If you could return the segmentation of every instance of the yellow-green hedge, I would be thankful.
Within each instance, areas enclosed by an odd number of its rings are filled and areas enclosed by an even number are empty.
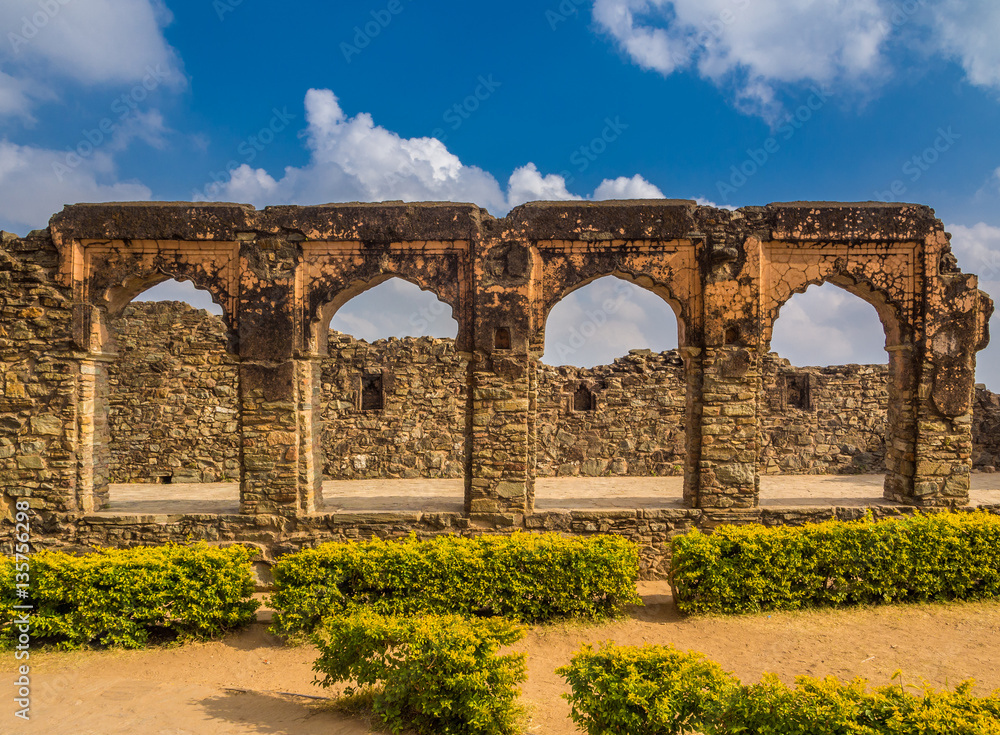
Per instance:
[[[721,526],[708,536],[695,530],[672,541],[671,579],[678,608],[684,612],[717,612],[734,613],[831,605],[847,605],[915,601],[994,598],[1000,595],[1000,517],[983,512],[920,514],[900,520],[840,522],[834,521],[800,527]]]
[[[0,623],[0,640],[9,645],[17,634],[11,626],[13,605],[26,602],[34,607],[30,617],[30,635],[33,640],[46,640],[68,649],[92,643],[138,649],[146,644],[153,628],[170,630],[180,639],[211,637],[251,621],[259,603],[251,599],[254,589],[250,563],[256,552],[240,546],[220,548],[199,544],[192,546],[171,545],[120,550],[110,549],[80,556],[45,550],[30,555],[27,566],[29,599],[18,599],[16,583],[24,569],[9,558],[0,558],[0,610],[6,613]]]
[[[973,681],[962,682],[953,691],[907,688],[897,685],[870,688],[863,678],[844,683],[831,676],[824,679],[797,677],[795,687],[788,687],[773,675],[766,675],[760,683],[746,686],[699,653],[679,651],[670,646],[621,647],[609,644],[598,651],[586,645],[567,666],[557,670],[571,685],[572,718],[589,735],[670,735],[693,732],[709,735],[761,734],[780,735],[1000,735],[1000,690],[987,697],[972,696]]]
[[[517,721],[520,710],[516,703],[519,683],[525,680],[525,653],[498,654],[499,649],[522,639],[525,629],[507,619],[467,619],[452,615],[405,618],[380,616],[368,610],[347,616],[328,618],[313,639],[321,651],[313,669],[323,676],[316,681],[326,687],[345,680],[373,692],[372,707],[392,733],[413,732],[429,735],[514,735],[520,732]]]
[[[639,570],[638,547],[628,540],[613,536],[566,538],[554,533],[534,534],[518,532],[508,536],[485,535],[474,539],[443,535],[422,541],[413,536],[400,541],[329,543],[280,558],[274,566],[275,590],[270,601],[276,612],[275,629],[289,636],[312,631],[323,617],[366,609],[386,615],[455,614],[476,617],[502,616],[529,623],[563,617],[606,618],[620,614],[627,604],[640,603],[635,586]]]

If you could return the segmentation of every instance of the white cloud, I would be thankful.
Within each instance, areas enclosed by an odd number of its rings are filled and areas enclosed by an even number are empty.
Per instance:
[[[66,153],[30,146],[22,146],[0,139],[0,225],[11,230],[23,232],[29,229],[44,227],[52,214],[61,210],[65,204],[85,202],[148,200],[152,192],[141,183],[114,182],[114,162],[107,153],[97,152],[74,168],[65,167]]]
[[[796,366],[814,366],[888,363],[888,356],[884,349],[885,341],[884,329],[873,306],[832,284],[827,283],[820,286],[810,286],[804,293],[796,294],[783,305],[774,326],[771,345],[771,350],[788,359]]]
[[[1000,5],[994,0],[944,0],[933,5],[934,39],[942,52],[958,59],[971,83],[1000,91],[1000,45],[996,42],[1000,34]]]
[[[583,197],[569,193],[564,177],[556,174],[541,175],[533,162],[514,170],[509,180],[508,193],[508,208],[530,201],[547,201],[580,200]]]
[[[310,163],[301,168],[287,167],[281,179],[276,179],[261,169],[254,170],[245,164],[233,172],[231,180],[219,186],[211,197],[251,202],[258,205],[282,203],[313,204],[335,201],[438,200],[474,202],[491,209],[503,209],[506,201],[496,180],[488,173],[474,166],[466,166],[436,138],[404,138],[375,124],[369,114],[361,113],[352,118],[347,117],[332,91],[311,89],[306,96],[307,140],[311,155]]]
[[[724,209],[732,211],[736,210],[738,207],[727,204],[718,204],[704,197],[692,197],[699,206],[706,206],[719,209]]]
[[[878,73],[882,64],[880,50],[890,28],[885,0],[776,0],[770,3],[753,0],[595,0],[593,14],[597,26],[616,40],[621,49],[639,66],[667,75],[680,70],[693,70],[716,85],[736,87],[737,99],[763,111],[773,111],[775,84],[808,82],[828,85],[844,80],[862,80]]]
[[[157,301],[180,301],[198,309],[204,309],[213,314],[221,316],[223,312],[222,307],[214,302],[210,293],[204,290],[196,288],[190,281],[179,282],[174,280],[169,280],[145,290],[133,300],[138,302]]]
[[[390,337],[426,336],[453,338],[457,337],[458,324],[452,315],[451,308],[432,294],[400,278],[393,278],[357,296],[337,312],[331,321],[330,328],[370,342]]]
[[[775,120],[780,109],[779,88],[789,84],[817,84],[824,87],[866,89],[878,84],[892,70],[888,52],[892,44],[908,45],[918,53],[953,58],[962,66],[970,83],[1000,91],[1000,2],[984,0],[782,0],[594,0],[593,20],[637,66],[666,75],[689,70],[721,87],[734,90],[737,104]]]
[[[342,201],[454,201],[478,203],[497,215],[530,200],[581,200],[585,197],[569,192],[565,178],[558,174],[543,175],[532,162],[518,168],[509,177],[506,194],[495,177],[478,167],[463,164],[438,138],[406,138],[375,124],[367,112],[347,117],[333,91],[312,89],[305,96],[307,146],[311,153],[310,161],[303,167],[286,167],[281,178],[243,164],[231,172],[229,180],[208,186],[204,192],[194,192],[193,198],[249,202],[259,207],[274,204],[313,204]],[[593,198],[663,198],[659,189],[638,175],[602,181]]]
[[[555,305],[548,316],[545,326],[545,349],[542,359],[546,364],[585,367],[611,363],[616,358],[626,355],[630,349],[651,349],[657,352],[678,347],[676,319],[670,306],[655,294],[627,281],[610,276],[599,279],[569,294]]]
[[[13,116],[18,116],[31,119],[30,111],[33,106],[32,93],[32,86],[24,80],[16,78],[0,71],[0,117]]]
[[[630,178],[622,176],[615,179],[606,179],[598,186],[593,195],[593,199],[597,200],[618,199],[660,199],[665,198],[660,189],[646,180],[641,176],[637,174]]]
[[[5,0],[0,6],[0,26],[8,31],[0,42],[0,58],[6,67],[16,66],[23,78],[50,73],[86,84],[139,83],[147,77],[151,69],[169,73],[170,83],[176,85],[183,83],[178,56],[165,40],[161,30],[173,19],[161,0],[26,0]]]

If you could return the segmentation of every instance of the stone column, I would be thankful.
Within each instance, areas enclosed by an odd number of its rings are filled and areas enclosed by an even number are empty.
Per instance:
[[[955,506],[968,504],[972,461],[972,411],[975,376],[975,353],[988,344],[988,321],[993,309],[990,299],[977,289],[977,276],[961,273],[950,252],[945,233],[936,231],[927,238],[923,264],[926,279],[924,329],[918,354],[918,380],[916,397],[915,466],[911,496],[902,495],[893,499],[921,506]]]
[[[115,354],[92,354],[79,361],[80,371],[78,381],[78,422],[77,445],[78,449],[77,508],[86,513],[100,510],[109,503],[109,476],[110,448],[108,424],[108,365],[114,361]]]
[[[295,270],[298,264],[298,248],[284,241],[270,237],[244,240],[240,251],[241,295],[239,321],[241,440],[243,455],[243,474],[241,482],[241,513],[293,515],[314,510],[321,495],[321,463],[316,460],[319,438],[315,437],[318,381],[316,361],[310,357],[297,357],[296,346],[302,342],[297,336]]]
[[[472,414],[471,480],[467,500],[467,511],[472,515],[488,515],[516,526],[533,507],[533,472],[531,428],[529,419],[533,369],[528,352],[530,316],[529,284],[530,256],[527,246],[521,243],[489,240],[478,243],[474,278],[476,285],[475,292],[474,357],[471,368]]]
[[[700,397],[700,417],[694,444],[700,443],[696,478],[685,483],[697,482],[697,497],[690,486],[685,489],[685,500],[699,508],[756,507],[759,498],[758,459],[758,410],[761,388],[760,322],[760,242],[753,236],[740,243],[726,242],[720,238],[708,240],[702,254],[704,274],[704,344],[699,354],[693,358],[691,370],[696,370],[700,362]]]
[[[916,419],[914,401],[915,393],[914,344],[908,343],[897,345],[888,345],[885,349],[889,352],[885,449],[886,474],[883,495],[888,499],[905,501],[913,496],[913,482],[915,467]]]

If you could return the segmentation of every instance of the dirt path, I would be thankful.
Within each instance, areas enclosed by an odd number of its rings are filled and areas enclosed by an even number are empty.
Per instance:
[[[613,640],[622,644],[667,643],[702,651],[746,681],[756,681],[764,671],[773,671],[790,683],[797,674],[863,676],[877,683],[887,682],[895,670],[902,669],[910,681],[925,679],[934,686],[952,685],[966,678],[976,678],[983,693],[1000,687],[1000,603],[965,603],[733,617],[680,618],[660,582],[639,584],[647,605],[625,620],[598,626],[567,624],[534,628],[516,648],[528,652],[529,679],[524,686],[522,700],[532,710],[527,732],[548,735],[574,734],[567,703],[558,696],[567,689],[555,672],[583,643]],[[330,693],[312,685],[312,647],[285,648],[259,624],[222,641],[142,651],[39,653],[32,657],[32,721],[28,726],[13,717],[12,684],[15,662],[12,654],[0,654],[0,670],[8,692],[1,695],[0,731],[74,735],[115,735],[122,732],[149,735],[366,735],[372,731],[364,719],[332,712],[324,703],[264,692],[287,692],[325,696]],[[253,694],[228,691],[227,687],[255,690]]]

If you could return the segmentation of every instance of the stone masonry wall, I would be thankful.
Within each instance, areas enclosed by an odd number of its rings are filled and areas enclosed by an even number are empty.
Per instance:
[[[649,350],[633,350],[626,356],[615,360],[612,364],[586,369],[569,366],[554,367],[539,364],[537,435],[537,476],[683,475],[685,435],[684,429],[685,397],[683,361],[674,350],[656,354]],[[578,407],[573,404],[578,398],[584,405]]]
[[[330,479],[410,478],[463,478],[465,474],[468,358],[457,352],[454,341],[429,337],[379,340],[371,344],[337,332],[331,332],[327,357],[322,361],[323,441],[326,455],[324,473]],[[366,378],[375,380],[368,385],[369,396],[381,395],[382,408],[365,408],[362,383]]]
[[[239,474],[236,417],[237,373],[234,358],[225,352],[225,330],[220,318],[176,302],[131,303],[118,322],[119,359],[110,367],[111,477],[114,482],[203,481],[234,479]],[[370,343],[331,331],[328,357],[322,361],[322,396],[324,475],[330,479],[410,478],[464,478],[468,362],[450,339],[418,338],[380,340]],[[685,391],[682,359],[673,351],[634,350],[610,364],[589,369],[538,365],[537,476],[681,475],[683,466]],[[764,413],[761,419],[761,471],[770,474],[847,474],[883,471],[887,367],[879,364],[799,368],[772,353],[763,365]],[[1000,466],[1000,396],[978,387],[973,431],[976,469],[990,471]],[[382,409],[361,408],[363,377],[381,378]]]
[[[1000,395],[987,390],[985,386],[977,385],[975,391],[975,401],[973,407],[973,452],[972,457],[974,470],[991,472],[1000,470]]]
[[[760,424],[761,436],[760,471],[767,474],[844,474],[884,472],[888,369],[886,365],[852,365],[798,368],[773,353],[763,362],[764,401]]]
[[[179,302],[136,302],[127,306],[114,326],[119,357],[109,366],[109,416],[111,443],[111,482],[212,482],[239,479],[238,386],[237,360],[225,350],[227,338],[222,320],[203,310],[198,310]]]
[[[44,233],[34,233],[22,239],[0,231],[0,491],[0,520],[10,520],[15,500],[30,496],[32,507],[41,511],[65,511],[75,500],[75,473],[74,443],[77,433],[77,376],[81,367],[73,360],[71,300],[65,290],[55,287],[53,275],[58,265],[58,253]]]

